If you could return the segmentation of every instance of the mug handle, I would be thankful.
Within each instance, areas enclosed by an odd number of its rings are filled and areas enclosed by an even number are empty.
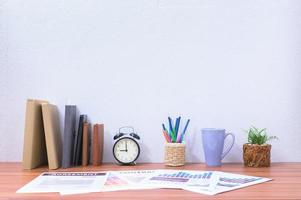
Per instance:
[[[224,140],[225,140],[227,136],[231,136],[232,138],[232,142],[230,146],[222,155],[222,159],[227,155],[232,148],[234,144],[235,140],[235,135],[231,133],[227,133],[224,138]]]

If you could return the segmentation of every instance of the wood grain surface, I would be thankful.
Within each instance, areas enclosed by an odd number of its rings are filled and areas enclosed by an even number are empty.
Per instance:
[[[139,164],[135,166],[121,166],[113,164],[104,164],[100,166],[95,166],[77,167],[66,169],[50,170],[46,167],[43,167],[32,170],[23,170],[21,164],[22,163],[0,163],[0,199],[40,199],[57,199],[88,200],[105,199],[118,200],[122,199],[129,200],[141,199],[156,200],[183,200],[190,199],[188,200],[202,199],[237,200],[252,199],[256,200],[273,199],[301,199],[301,163],[273,163],[270,168],[252,168],[244,167],[243,164],[225,164],[220,167],[207,167],[203,164],[187,164],[182,167],[166,167],[162,164]],[[266,177],[274,180],[269,182],[268,182],[212,196],[204,195],[182,190],[170,189],[135,190],[113,192],[95,193],[76,195],[70,195],[62,196],[57,193],[37,194],[16,194],[15,192],[24,185],[39,175],[40,173],[48,171],[79,171],[134,170],[141,170],[143,169],[175,169],[198,170],[217,170],[227,172]]]

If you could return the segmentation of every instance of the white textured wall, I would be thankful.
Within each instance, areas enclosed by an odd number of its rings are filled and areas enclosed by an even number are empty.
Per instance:
[[[246,140],[246,134],[242,131],[252,125],[268,128],[269,133],[278,136],[280,140],[273,142],[272,157],[274,161],[301,161],[301,1],[297,0],[116,0],[49,0],[41,1],[1,0],[0,5],[0,72],[0,136],[0,161],[21,161],[22,155],[25,103],[27,98],[35,98],[46,99],[59,106],[63,120],[64,105],[70,102],[76,104],[82,113],[87,113],[92,122],[105,122],[105,161],[111,161],[112,136],[121,125],[133,125],[142,136],[143,150],[140,161],[159,162],[163,160],[163,138],[161,132],[161,122],[166,121],[168,115],[175,117],[179,115],[191,118],[191,125],[188,132],[187,160],[195,162],[204,161],[199,130],[204,127],[222,127],[236,134],[237,140],[233,149],[225,161],[234,162],[241,162],[242,145]]]

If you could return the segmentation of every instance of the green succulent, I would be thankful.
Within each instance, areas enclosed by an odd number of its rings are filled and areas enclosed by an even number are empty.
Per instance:
[[[268,136],[266,132],[266,128],[262,129],[259,129],[253,126],[246,131],[248,134],[248,143],[253,144],[257,144],[259,145],[266,144],[268,140],[279,139],[275,136]]]

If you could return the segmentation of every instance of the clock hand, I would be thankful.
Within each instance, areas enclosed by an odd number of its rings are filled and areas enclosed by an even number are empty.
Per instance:
[[[125,144],[126,146],[126,153],[128,151],[127,146],[127,140]]]

